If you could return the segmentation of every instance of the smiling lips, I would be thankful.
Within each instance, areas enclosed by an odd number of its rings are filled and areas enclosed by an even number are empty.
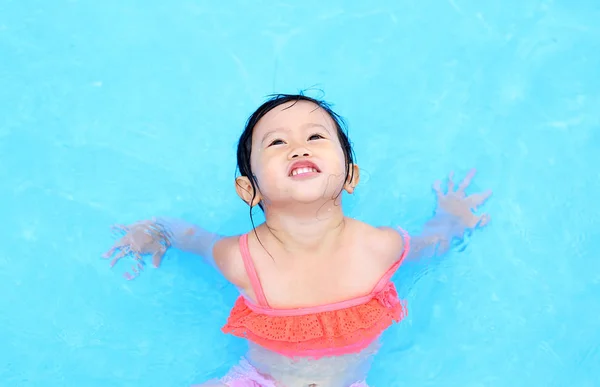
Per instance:
[[[317,173],[321,172],[317,166],[313,163],[305,160],[306,161],[299,161],[292,164],[289,172],[289,176],[296,177],[311,175]]]

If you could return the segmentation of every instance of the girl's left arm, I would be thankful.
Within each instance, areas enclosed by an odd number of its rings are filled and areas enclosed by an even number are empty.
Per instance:
[[[437,207],[434,216],[426,222],[419,234],[411,236],[411,247],[406,260],[414,261],[424,257],[431,257],[445,254],[450,249],[453,239],[461,239],[466,231],[484,226],[490,222],[489,214],[478,215],[474,213],[491,195],[492,191],[486,191],[482,193],[477,193],[467,196],[465,191],[477,171],[471,170],[455,190],[453,179],[453,173],[449,174],[447,185],[447,192],[443,193],[440,180],[434,183],[433,188],[437,196]]]

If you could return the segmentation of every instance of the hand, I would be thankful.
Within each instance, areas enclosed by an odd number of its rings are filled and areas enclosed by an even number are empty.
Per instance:
[[[477,172],[472,168],[454,192],[453,172],[450,173],[448,179],[448,192],[444,194],[441,188],[441,181],[436,181],[433,185],[433,189],[437,195],[437,199],[438,203],[436,212],[453,216],[460,224],[464,228],[475,228],[485,226],[490,220],[489,214],[478,215],[474,213],[493,193],[489,190],[482,193],[476,193],[468,196],[464,192]]]
[[[125,273],[124,277],[129,280],[136,278],[144,267],[142,255],[151,254],[154,267],[159,266],[164,255],[171,244],[169,239],[170,235],[165,229],[158,224],[152,221],[144,221],[135,223],[130,226],[118,225],[112,226],[113,230],[125,234],[102,257],[109,258],[119,251],[109,264],[111,268],[121,259],[127,256],[131,256],[137,261],[137,265],[132,266],[134,274]]]

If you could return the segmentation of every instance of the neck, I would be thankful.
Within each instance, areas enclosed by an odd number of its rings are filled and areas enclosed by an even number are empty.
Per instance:
[[[303,206],[292,209],[265,208],[266,225],[272,234],[276,237],[286,250],[291,252],[298,251],[322,251],[331,247],[337,242],[339,236],[343,230],[345,225],[345,218],[339,200],[335,202],[332,201],[317,208]]]

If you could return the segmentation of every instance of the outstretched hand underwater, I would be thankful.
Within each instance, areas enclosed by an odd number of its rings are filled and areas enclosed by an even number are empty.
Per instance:
[[[111,268],[122,258],[129,256],[133,256],[137,262],[132,267],[133,274],[126,272],[123,276],[129,280],[134,279],[144,269],[144,263],[142,255],[152,255],[152,260],[154,267],[158,267],[163,257],[167,250],[171,245],[170,234],[166,228],[153,221],[148,220],[135,223],[129,226],[121,225],[117,225],[113,226],[113,230],[125,234],[102,256],[105,258],[110,258],[115,255],[110,264]]]
[[[450,172],[447,183],[447,192],[443,193],[441,180],[434,182],[433,189],[437,197],[437,204],[434,215],[424,226],[422,234],[414,236],[411,253],[412,259],[417,259],[424,255],[441,255],[448,251],[453,240],[462,240],[467,231],[482,227],[488,224],[490,220],[489,214],[476,215],[475,211],[493,194],[490,190],[469,195],[465,192],[476,173],[475,168],[468,172],[466,176],[455,190],[454,173]]]
[[[490,221],[490,216],[486,213],[479,216],[473,212],[483,205],[492,194],[491,190],[473,194],[467,196],[465,192],[476,173],[476,169],[472,169],[454,191],[453,171],[449,175],[447,185],[447,193],[444,193],[441,188],[442,182],[438,180],[433,185],[433,189],[437,196],[437,205],[436,214],[453,216],[464,228],[471,229],[484,226]]]

